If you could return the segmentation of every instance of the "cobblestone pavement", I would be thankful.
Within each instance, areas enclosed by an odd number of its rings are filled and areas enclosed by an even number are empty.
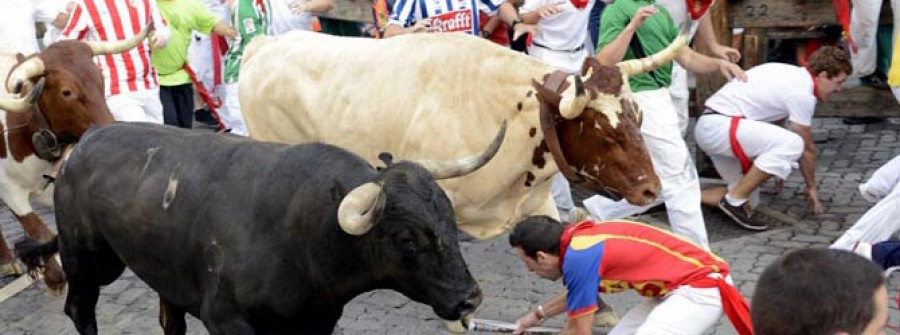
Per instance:
[[[731,263],[734,280],[747,298],[752,294],[759,274],[772,260],[790,250],[813,247],[825,247],[861,216],[872,205],[858,196],[857,185],[881,165],[900,152],[900,143],[897,139],[900,119],[891,119],[881,124],[845,126],[837,119],[816,119],[813,127],[819,153],[817,176],[821,200],[826,210],[826,214],[810,215],[804,194],[802,178],[797,170],[786,183],[784,189],[776,193],[771,184],[766,185],[760,211],[775,227],[767,232],[755,233],[737,228],[720,213],[711,209],[705,212],[713,250]],[[485,293],[485,300],[474,317],[512,322],[537,303],[559,292],[562,284],[543,280],[528,272],[509,248],[505,236],[494,240],[462,242],[461,247],[474,276],[478,279]],[[337,333],[350,334],[444,334],[440,320],[424,305],[413,302],[397,293],[389,291],[376,291],[359,296],[345,308]],[[97,310],[100,332],[108,334],[160,334],[156,319],[158,308],[155,293],[132,274],[128,271],[122,278],[103,289]],[[0,305],[0,334],[75,334],[74,328],[62,312],[64,297],[52,298],[37,285],[33,285]],[[630,292],[604,297],[621,315],[639,298]],[[21,231],[4,207],[1,214],[2,233],[11,241],[21,236]],[[665,213],[655,213],[638,217],[641,221],[665,225]],[[723,318],[714,330],[713,334],[734,334],[733,328]],[[189,334],[205,334],[205,329],[192,317],[189,322]],[[891,313],[892,324],[898,324],[898,312],[895,305]],[[897,294],[898,280],[892,280],[889,286],[893,295]],[[563,320],[559,318],[547,322],[552,326],[560,326]],[[42,210],[43,218],[53,220],[49,210]]]

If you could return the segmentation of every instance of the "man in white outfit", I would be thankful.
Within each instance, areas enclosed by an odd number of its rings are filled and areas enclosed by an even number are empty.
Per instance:
[[[58,10],[48,1],[20,0],[0,0],[0,45],[0,51],[12,53],[21,53],[25,56],[38,52],[38,45],[36,37],[35,22],[51,22],[57,18]]]
[[[900,181],[900,155],[878,169],[867,182],[860,185],[859,189],[863,198],[871,202],[878,202],[870,209],[830,247],[832,248],[851,250],[859,242],[874,244],[887,240],[894,233],[900,229],[900,189],[898,185]]]
[[[833,92],[840,91],[844,80],[852,70],[848,54],[843,49],[827,46],[819,49],[810,56],[807,68],[787,64],[771,63],[760,65],[747,71],[748,82],[729,82],[705,102],[706,110],[699,119],[695,128],[695,138],[699,147],[710,156],[718,172],[728,184],[727,188],[721,187],[703,190],[703,204],[717,206],[742,227],[754,230],[766,230],[768,225],[751,220],[752,209],[758,202],[758,187],[771,176],[785,180],[798,162],[806,184],[806,191],[813,212],[819,215],[822,211],[818,198],[815,178],[816,152],[812,137],[811,122],[817,101],[826,101]],[[793,132],[769,123],[789,119]]]
[[[851,59],[854,72],[851,77],[858,78],[869,78],[873,80],[880,80],[873,77],[876,68],[877,46],[876,40],[881,8],[884,0],[852,0],[853,7],[851,12],[850,29],[851,36],[858,48],[856,52],[852,53]],[[891,7],[893,11],[893,17],[894,21],[893,28],[892,42],[895,41],[900,30],[900,0],[891,0]]]

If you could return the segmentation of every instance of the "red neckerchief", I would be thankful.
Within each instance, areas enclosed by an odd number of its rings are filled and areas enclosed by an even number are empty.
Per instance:
[[[586,8],[589,1],[590,0],[570,0],[574,7],[578,9],[584,9]]]
[[[703,16],[711,5],[714,0],[686,0],[686,6],[692,20],[697,20]]]
[[[811,77],[811,78],[813,82],[813,93],[817,100],[818,101],[822,101],[819,99],[818,92],[818,85],[816,80],[816,76],[811,72],[809,68],[806,68]]]
[[[587,220],[582,222],[573,224],[566,226],[560,238],[559,264],[559,268],[562,273],[564,257],[570,243],[576,232],[577,232],[583,229],[592,227],[595,224],[591,221]]]

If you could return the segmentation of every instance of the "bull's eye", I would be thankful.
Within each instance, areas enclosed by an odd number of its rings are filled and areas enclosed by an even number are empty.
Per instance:
[[[414,239],[410,236],[401,236],[397,241],[398,245],[397,245],[399,249],[408,254],[415,254],[417,250],[417,245]]]
[[[72,94],[71,90],[67,89],[63,89],[65,90],[62,90],[62,95],[65,97],[70,97]]]

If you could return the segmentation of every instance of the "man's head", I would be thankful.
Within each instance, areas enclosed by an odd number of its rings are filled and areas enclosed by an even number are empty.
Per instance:
[[[512,247],[516,248],[516,252],[526,265],[528,269],[543,278],[551,280],[557,280],[562,276],[559,267],[559,258],[560,240],[564,227],[561,223],[547,216],[531,216],[519,222],[509,236],[509,242]]]
[[[849,54],[842,49],[830,46],[826,46],[818,49],[810,55],[808,62],[808,68],[816,83],[817,90],[816,93],[817,98],[822,101],[827,101],[830,94],[836,91],[840,91],[844,81],[852,71],[852,67]]]
[[[873,263],[855,254],[846,251],[827,249],[803,249],[791,253],[778,259],[765,269],[759,280],[751,302],[751,315],[755,335],[844,334],[883,334],[887,318],[887,296],[881,269]]]

